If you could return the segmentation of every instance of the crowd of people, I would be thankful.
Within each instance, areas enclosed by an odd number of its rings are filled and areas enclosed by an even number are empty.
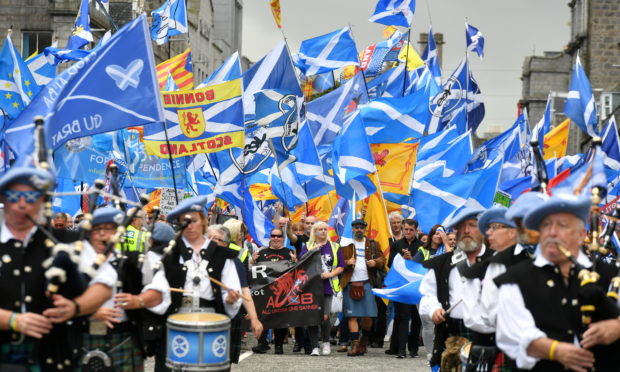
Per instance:
[[[101,364],[115,371],[141,371],[146,357],[154,356],[157,371],[166,371],[166,318],[189,307],[210,308],[231,318],[229,359],[235,364],[239,359],[243,333],[249,331],[257,337],[254,353],[268,353],[273,342],[275,354],[283,354],[287,338],[294,340],[293,353],[305,353],[311,356],[330,355],[334,344],[337,351],[352,357],[364,356],[369,348],[385,349],[385,355],[401,359],[426,355],[430,365],[445,371],[510,371],[523,370],[548,371],[618,371],[620,364],[620,315],[617,289],[620,284],[616,260],[585,249],[592,200],[586,195],[553,195],[536,192],[523,193],[509,208],[497,206],[488,209],[464,208],[443,225],[434,225],[427,234],[419,230],[417,221],[392,211],[388,217],[392,235],[387,248],[370,238],[364,218],[352,221],[353,243],[341,246],[328,236],[328,224],[311,215],[293,222],[285,211],[276,215],[268,246],[259,248],[250,238],[243,221],[232,218],[219,225],[205,209],[207,198],[198,196],[183,200],[162,221],[151,219],[143,209],[102,206],[85,215],[75,229],[65,214],[48,215],[50,221],[40,221],[55,179],[46,171],[16,167],[0,178],[0,200],[5,208],[0,235],[0,338],[0,370],[93,370]],[[249,267],[254,264],[285,260],[295,263],[314,250],[320,252],[323,290],[321,322],[305,327],[264,330],[251,296]],[[374,295],[372,290],[383,287],[388,267],[393,270],[409,260],[428,268],[419,285],[420,304],[384,300]],[[596,245],[599,237],[594,234],[588,244]]]

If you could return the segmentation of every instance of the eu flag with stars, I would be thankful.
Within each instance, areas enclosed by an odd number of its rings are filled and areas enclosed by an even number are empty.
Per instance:
[[[39,92],[39,88],[28,67],[12,44],[9,33],[0,53],[0,108],[4,112],[0,112],[2,116],[8,116],[9,119],[14,119],[31,101]]]
[[[37,115],[42,115],[46,121],[45,131],[47,146],[54,151],[68,140],[116,130],[130,126],[137,126],[164,121],[163,112],[150,39],[148,33],[146,17],[142,15],[122,28],[106,43],[70,67],[44,87],[35,99],[7,129],[5,137],[20,164],[33,152],[33,118]]]

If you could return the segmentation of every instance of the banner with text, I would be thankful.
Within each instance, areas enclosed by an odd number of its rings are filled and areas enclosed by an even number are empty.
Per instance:
[[[289,261],[267,262],[260,262],[251,268],[251,282],[252,294],[258,316],[266,329],[311,326],[319,325],[323,317],[323,285],[320,277],[321,271],[321,256],[319,250],[313,250],[307,254],[296,265]]]
[[[244,147],[244,124],[241,83],[241,79],[237,79],[195,90],[173,91],[161,92],[167,129],[162,124],[145,126],[144,142],[147,153],[163,158],[184,156],[221,151],[234,147]]]

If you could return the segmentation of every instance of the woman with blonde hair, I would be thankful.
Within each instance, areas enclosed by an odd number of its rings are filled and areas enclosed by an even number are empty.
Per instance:
[[[328,232],[328,225],[324,222],[317,222],[312,227],[309,240],[299,253],[302,258],[307,252],[320,249],[322,268],[321,278],[323,279],[324,291],[323,311],[324,315],[323,321],[320,326],[314,326],[308,327],[308,331],[312,350],[311,355],[316,356],[320,355],[318,342],[319,330],[321,331],[321,338],[323,342],[321,353],[324,355],[329,355],[331,351],[329,342],[331,325],[329,317],[331,309],[332,296],[340,292],[340,288],[338,276],[344,271],[344,259],[339,245],[329,240],[327,236]]]

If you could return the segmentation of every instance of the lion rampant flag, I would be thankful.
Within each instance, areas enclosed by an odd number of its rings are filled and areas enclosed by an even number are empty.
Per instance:
[[[210,153],[244,146],[244,124],[241,79],[236,79],[219,84],[193,90],[161,92],[166,121],[166,127],[156,124],[149,125],[144,127],[144,143],[147,154],[165,158],[170,156],[174,158],[202,153]]]
[[[567,148],[569,132],[570,119],[566,119],[566,120],[548,132],[544,137],[544,145],[543,149],[544,155],[544,160],[556,158],[560,158],[566,156],[566,152]]]
[[[364,219],[368,225],[366,231],[367,236],[380,244],[383,255],[387,258],[389,254],[389,239],[391,235],[391,230],[388,222],[386,206],[382,195],[380,192],[376,192],[367,198],[359,202]]]
[[[370,144],[374,160],[376,166],[381,188],[384,193],[394,193],[402,195],[409,195],[412,176],[416,161],[419,142],[414,143],[376,144]]]

